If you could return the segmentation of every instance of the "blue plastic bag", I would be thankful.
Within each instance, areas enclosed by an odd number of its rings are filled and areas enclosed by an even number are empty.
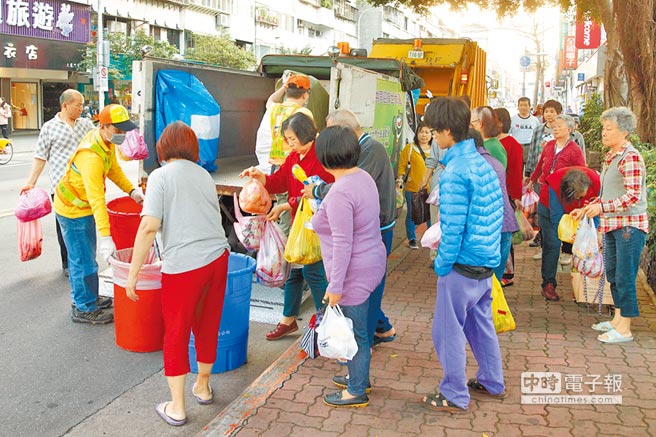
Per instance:
[[[208,171],[213,172],[217,170],[215,162],[217,158],[220,126],[220,107],[201,81],[192,74],[184,71],[168,70],[162,70],[157,73],[156,88],[156,140],[158,140],[165,127],[175,121],[182,121],[190,126],[197,135],[199,142],[199,149],[200,165]]]

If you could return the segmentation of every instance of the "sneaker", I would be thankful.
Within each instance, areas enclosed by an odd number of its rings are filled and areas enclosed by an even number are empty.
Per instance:
[[[559,263],[564,266],[572,263],[572,256],[571,254],[561,253],[560,257],[559,258]]]
[[[99,324],[106,324],[111,323],[115,320],[113,314],[99,309],[94,311],[88,312],[83,312],[73,309],[71,313],[71,317],[72,321],[76,323]]]
[[[551,283],[547,283],[547,284],[543,286],[542,291],[541,293],[544,298],[549,301],[557,301],[561,300],[555,289],[555,285]]]
[[[111,308],[113,304],[113,300],[111,298],[103,297],[98,297],[96,303],[98,309],[107,309]],[[75,304],[71,302],[71,308],[73,309],[75,308]]]
[[[413,239],[408,241],[408,245],[410,249],[417,250],[419,247],[415,239]]]
[[[529,243],[529,247],[541,247],[542,237],[541,233],[537,233],[535,237],[532,242]]]
[[[541,251],[532,256],[532,259],[537,260],[541,260],[542,258],[542,253]]]

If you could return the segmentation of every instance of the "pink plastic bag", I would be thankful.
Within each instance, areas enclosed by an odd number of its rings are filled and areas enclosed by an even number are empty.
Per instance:
[[[431,191],[426,202],[427,203],[435,206],[439,206],[439,185],[438,185]]]
[[[32,221],[40,218],[50,213],[52,209],[50,198],[47,192],[40,188],[35,188],[22,193],[19,197],[15,211],[15,214],[19,221],[26,222]]]
[[[276,223],[271,221],[266,221],[260,245],[260,249],[257,255],[257,264],[256,273],[259,283],[268,287],[280,287],[285,283],[289,276],[291,267],[284,258],[284,252],[287,239],[284,233]]]
[[[251,178],[245,183],[239,195],[239,202],[243,211],[253,214],[266,214],[271,208],[272,203],[270,195],[262,183],[260,183],[257,179]]]
[[[442,234],[439,220],[425,231],[421,239],[421,243],[422,247],[431,248],[429,249],[438,250],[441,239]]]
[[[161,262],[156,255],[155,249],[152,246],[138,274],[136,289],[141,290],[154,290],[161,289]],[[133,248],[117,250],[115,254],[110,257],[108,261],[112,268],[114,283],[120,287],[126,288],[129,270],[133,252]]]
[[[262,215],[247,216],[243,216],[241,212],[236,194],[233,194],[235,209],[234,207],[236,221],[233,225],[237,237],[242,244],[247,250],[254,251],[259,250],[262,236],[266,220],[266,216]]]
[[[119,156],[124,160],[141,160],[146,159],[149,155],[148,148],[142,135],[140,134],[138,129],[134,129],[127,132],[124,142],[117,147],[120,153]]]
[[[17,232],[19,253],[21,261],[28,261],[36,258],[40,256],[42,252],[42,229],[39,220],[35,220],[24,222],[19,220],[17,223]]]

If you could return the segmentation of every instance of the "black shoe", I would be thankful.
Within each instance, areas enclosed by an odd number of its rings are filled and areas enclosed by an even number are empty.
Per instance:
[[[72,321],[76,323],[99,324],[106,324],[114,322],[114,317],[112,313],[105,312],[99,309],[94,311],[88,312],[83,312],[73,309],[71,313],[71,317]]]
[[[529,242],[529,247],[541,247],[542,241],[542,234],[540,233],[539,232],[530,244]]]
[[[334,407],[363,407],[367,406],[369,402],[369,398],[366,394],[349,399],[342,399],[342,391],[341,391],[323,396],[323,400],[324,404]]]
[[[419,247],[415,239],[411,239],[413,240],[409,240],[408,245],[409,248],[415,250],[419,249]]]
[[[96,303],[98,309],[107,309],[111,308],[113,304],[113,300],[111,298],[103,297],[98,297]],[[75,310],[75,304],[71,302],[71,308]]]
[[[340,388],[345,389],[348,387],[348,375],[344,375],[346,376],[336,376],[332,378],[332,380],[333,384]],[[372,389],[370,383],[367,388],[365,390],[366,394],[371,393]]]

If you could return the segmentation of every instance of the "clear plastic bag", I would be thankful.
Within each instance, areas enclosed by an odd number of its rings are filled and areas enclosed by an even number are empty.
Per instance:
[[[579,223],[573,245],[572,250],[572,254],[582,260],[591,260],[600,254],[597,232],[594,223],[589,217],[584,217]]]
[[[521,200],[522,212],[529,222],[533,228],[538,228],[537,210],[538,208],[539,196],[536,192],[532,191],[528,191],[524,189],[523,195]]]
[[[259,250],[256,261],[257,261],[256,275],[260,284],[269,287],[280,287],[286,282],[289,276],[291,267],[284,258],[284,253],[287,239],[284,233],[276,223],[271,221],[266,221],[263,232]]]
[[[42,229],[39,220],[35,220],[23,222],[17,219],[17,232],[19,253],[21,261],[25,262],[36,258],[40,256],[42,252]]]
[[[429,205],[439,206],[439,185],[436,185],[430,193],[427,200],[426,199],[426,203],[431,204]]]
[[[313,215],[307,198],[302,198],[293,222],[284,252],[284,257],[289,263],[293,263],[305,265],[312,264],[321,260],[322,258],[319,238],[315,232],[310,228],[310,221]]]
[[[142,135],[140,134],[138,129],[134,129],[127,132],[124,142],[118,146],[119,157],[124,160],[141,160],[145,159],[149,156],[148,147]]]
[[[15,215],[19,221],[26,222],[36,220],[47,215],[51,212],[52,208],[50,197],[44,189],[38,188],[34,188],[20,194],[15,211]]]
[[[243,216],[241,212],[236,194],[233,193],[235,209],[234,207],[236,221],[233,225],[237,237],[245,248],[250,251],[255,251],[259,250],[261,240],[266,220],[266,216],[262,215],[247,216]]]
[[[353,330],[353,324],[352,320],[344,316],[338,304],[333,307],[328,305],[320,325],[316,328],[319,351],[321,356],[332,359],[343,359],[350,360],[357,354],[358,349]]]
[[[254,178],[250,178],[245,184],[239,194],[239,203],[242,210],[252,214],[266,214],[271,209],[272,203],[270,195],[262,183]]]
[[[604,270],[603,257],[602,253],[598,253],[595,257],[586,259],[573,255],[572,260],[574,268],[582,275],[587,277],[594,278],[600,277]]]
[[[438,250],[442,235],[440,221],[439,223],[439,216],[436,223],[426,230],[423,235],[421,239],[421,246],[429,249]]]
[[[515,214],[519,227],[519,230],[513,233],[512,240],[512,244],[520,244],[525,241],[529,241],[533,239],[536,233],[528,220],[521,211],[516,211]]]
[[[138,274],[136,288],[138,290],[154,290],[161,289],[161,262],[157,256],[155,249],[152,246]],[[115,254],[110,257],[108,261],[112,268],[114,284],[119,286],[125,288],[127,284],[127,280],[133,253],[133,247],[116,251]]]

